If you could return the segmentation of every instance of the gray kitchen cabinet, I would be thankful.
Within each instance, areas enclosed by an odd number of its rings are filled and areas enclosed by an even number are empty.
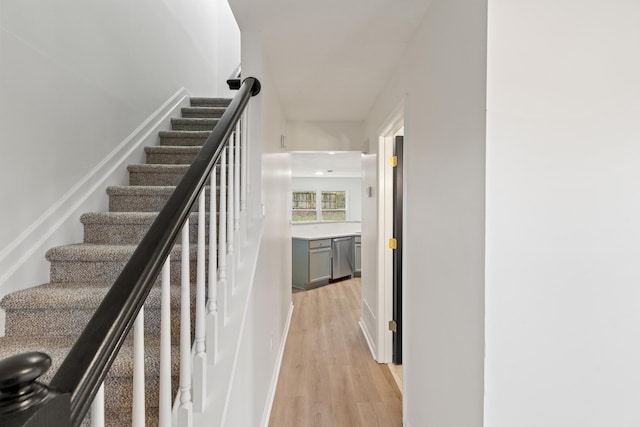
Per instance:
[[[354,275],[356,276],[360,276],[361,274],[361,236],[355,236],[354,239]]]
[[[306,290],[328,283],[332,273],[332,256],[331,239],[325,239],[311,240],[292,238],[292,281],[294,287]]]

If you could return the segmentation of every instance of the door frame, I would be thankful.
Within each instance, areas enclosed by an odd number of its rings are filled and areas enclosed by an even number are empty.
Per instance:
[[[393,319],[393,252],[388,246],[388,241],[393,235],[393,168],[388,160],[393,156],[393,147],[394,139],[404,127],[404,112],[406,99],[403,99],[391,113],[378,131],[379,138],[378,153],[378,186],[379,190],[378,205],[378,261],[377,265],[378,303],[378,334],[377,362],[382,363],[391,363],[393,356],[393,335],[389,328],[389,320]]]
[[[392,305],[393,309],[393,315],[392,319],[396,322],[396,330],[392,334],[393,339],[392,343],[392,362],[396,365],[402,365],[402,361],[403,315],[403,261],[404,201],[404,148],[404,129],[394,137],[394,157],[398,159],[394,162],[396,165],[393,169],[393,237],[396,242],[396,249],[392,251],[393,265],[392,283],[393,289]]]

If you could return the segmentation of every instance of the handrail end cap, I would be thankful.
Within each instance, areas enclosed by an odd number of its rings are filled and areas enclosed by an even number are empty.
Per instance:
[[[261,89],[261,84],[259,80],[257,78],[253,77],[249,77],[245,79],[244,78],[243,83],[247,80],[249,79],[253,79],[254,81],[251,91],[251,95],[254,96],[258,95],[260,93]]]

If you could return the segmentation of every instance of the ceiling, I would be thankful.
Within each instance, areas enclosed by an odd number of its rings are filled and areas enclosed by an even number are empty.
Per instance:
[[[336,178],[351,177],[361,177],[361,152],[355,152],[329,152],[294,152],[292,155],[292,175],[294,178],[299,177],[332,177]],[[319,175],[317,172],[323,172]]]
[[[274,0],[266,1],[244,0],[229,0],[241,30],[261,32],[273,77],[288,120],[364,120],[376,98],[390,77],[396,63],[402,54],[426,11],[431,0]]]

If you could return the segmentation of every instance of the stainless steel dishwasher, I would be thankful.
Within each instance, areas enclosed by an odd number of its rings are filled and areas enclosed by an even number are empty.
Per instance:
[[[353,249],[353,237],[341,237],[332,239],[332,279],[335,279],[353,275],[353,263],[352,259]]]

